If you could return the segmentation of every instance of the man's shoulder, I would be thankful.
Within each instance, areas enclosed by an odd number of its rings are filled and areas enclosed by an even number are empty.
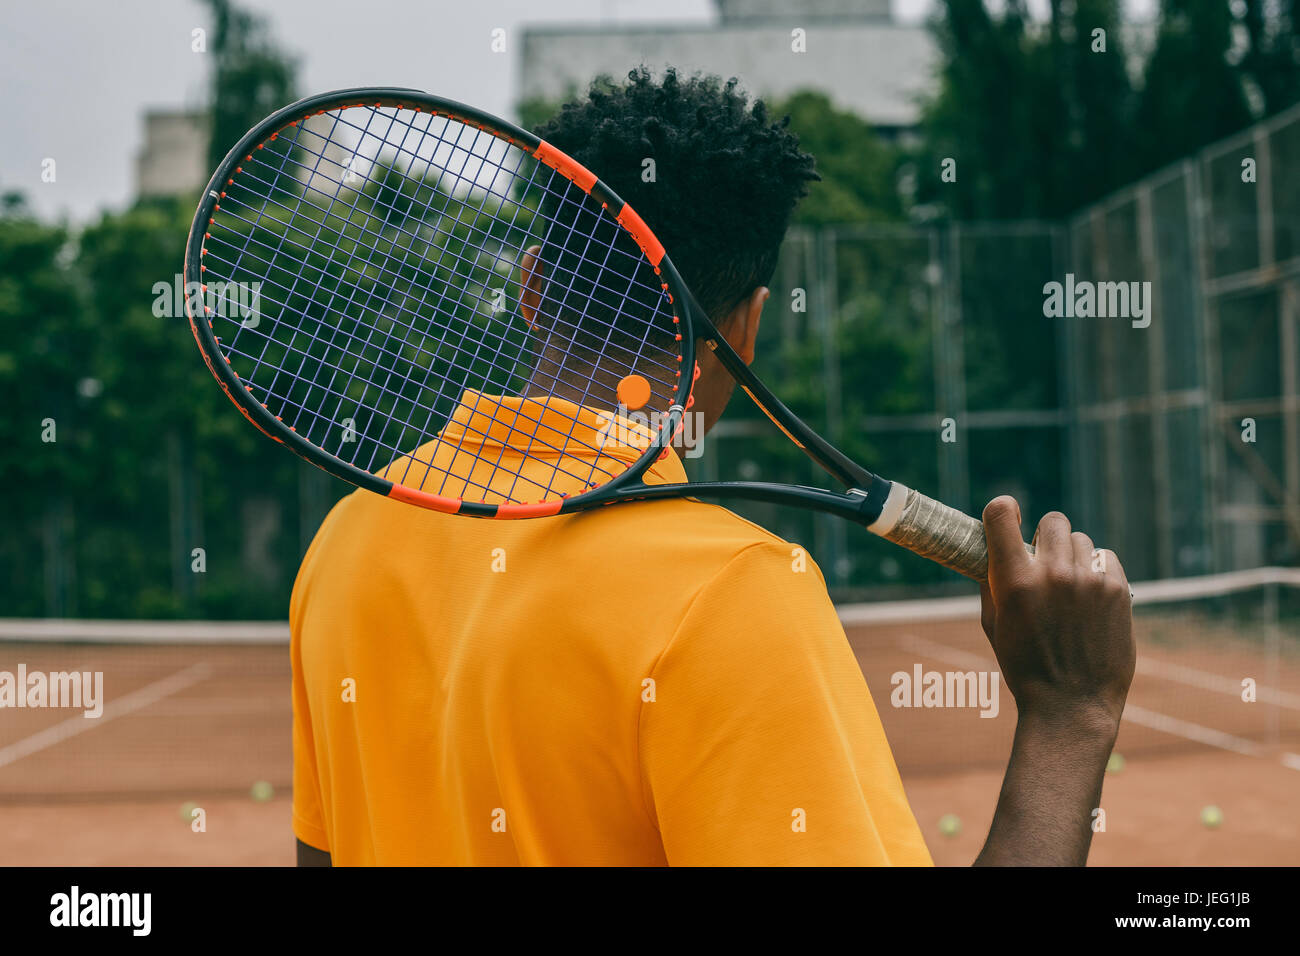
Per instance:
[[[717,563],[720,568],[742,553],[749,552],[794,558],[806,555],[801,547],[725,507],[690,498],[621,505],[601,510],[597,513],[610,519],[607,531],[618,535],[631,547],[636,547],[638,543]]]
[[[718,575],[728,578],[752,575],[756,566],[773,565],[809,572],[799,576],[824,589],[822,574],[804,548],[721,506],[689,498],[626,503],[568,515],[530,519],[473,519],[427,511],[359,490],[338,501],[322,523],[303,562],[303,570],[326,553],[334,560],[340,547],[354,555],[373,548],[388,553],[402,550],[404,542],[426,553],[428,540],[466,544],[481,541],[545,552],[556,565],[589,568],[592,561],[606,562],[612,567],[660,568],[666,581],[677,580],[689,591]]]
[[[657,565],[669,570],[680,586],[665,585],[691,601],[700,595],[714,596],[721,590],[754,596],[758,590],[776,588],[775,599],[800,594],[813,601],[829,603],[824,576],[807,549],[722,506],[687,498],[616,506],[598,512],[611,518],[603,533],[626,549],[635,551],[643,565]]]

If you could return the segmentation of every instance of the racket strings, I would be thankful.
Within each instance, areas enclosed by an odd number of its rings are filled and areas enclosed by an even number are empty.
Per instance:
[[[372,451],[370,458],[364,466],[366,470],[370,470],[373,466],[380,449],[377,445]],[[464,307],[464,298],[465,286],[461,286],[456,309],[450,310],[459,313]],[[390,368],[386,374],[384,382],[378,386],[381,392],[387,391],[387,386],[392,377],[392,369]],[[410,253],[414,248],[414,242],[409,242],[403,257],[402,266],[407,266]],[[384,215],[384,219],[383,226],[386,227],[390,224],[390,220],[393,213],[392,205],[386,204],[388,208]],[[361,401],[364,403],[366,394],[368,393],[369,385],[373,383],[371,375],[367,375],[366,379],[367,383],[366,388],[363,392]],[[438,387],[437,395],[434,401],[441,400],[443,396],[444,388],[447,383],[445,382]],[[411,161],[406,168],[405,175],[409,176],[414,166],[416,157],[413,154]],[[386,424],[391,422],[394,416],[395,406],[390,405]],[[398,243],[395,242],[391,244],[386,256],[390,262],[393,250],[398,247]],[[404,345],[409,339],[410,334],[414,327],[414,323],[412,323],[403,339]],[[429,289],[426,287],[422,296],[420,305],[423,306],[428,296]],[[403,425],[402,435],[403,439],[411,423],[408,417],[408,421]],[[385,304],[387,304],[387,300],[391,298],[391,292],[395,285],[390,283],[388,287],[389,291],[389,295],[385,298]],[[396,118],[396,113],[389,118],[389,129],[391,130]],[[377,114],[372,112],[368,120],[366,129],[369,130],[369,124]],[[463,176],[465,163],[463,162],[460,169],[456,175]],[[397,167],[395,161],[390,168],[390,171],[385,173],[385,181],[392,169]],[[403,137],[403,145],[405,141],[405,136],[415,127],[407,126],[407,132]],[[367,265],[373,263],[373,251],[368,260]],[[432,123],[432,116],[426,124],[426,131]],[[496,369],[495,364],[492,369],[488,373],[488,380],[491,381],[491,371]],[[429,164],[426,162],[425,167],[424,175],[427,175]],[[409,375],[405,376],[408,385],[411,384]],[[467,161],[473,150],[466,152]],[[369,336],[366,343],[367,348],[371,345]],[[426,413],[426,425],[431,416]],[[429,212],[429,204],[426,202],[426,212]],[[430,200],[435,194],[432,190],[430,193]],[[423,384],[427,384],[428,378],[426,377]],[[476,133],[475,140],[477,143],[478,135]],[[482,212],[482,205],[478,211]],[[498,349],[498,358],[501,357]],[[477,354],[473,357],[477,359]],[[371,248],[377,248],[377,245]],[[351,384],[350,380],[347,385]]]
[[[604,451],[600,446],[586,442],[570,433],[570,440],[565,442],[549,441],[537,435],[536,430],[529,435],[529,445],[540,445],[547,452],[561,453],[566,451],[573,453],[575,445],[580,451],[598,453]],[[258,390],[287,404],[292,402],[291,394],[276,392],[273,385],[259,386]],[[409,458],[407,451],[398,444],[382,444],[384,449],[396,455]],[[491,440],[491,436],[487,431],[469,426],[464,429],[487,442]],[[416,409],[423,411],[430,417],[435,413],[435,407],[412,402]],[[253,359],[254,356],[229,348],[227,353]],[[353,459],[343,458],[341,450],[335,450],[335,454],[351,463]],[[339,366],[329,365],[337,371],[347,371]],[[570,477],[579,477],[576,473],[562,472]],[[614,473],[606,471],[605,476],[610,479]]]
[[[566,442],[549,441],[539,435],[535,429],[527,443],[529,447],[540,446],[547,452],[551,452],[558,456],[564,454],[574,455],[576,446],[580,451],[590,452],[596,455],[604,454],[606,449],[574,437]],[[554,466],[555,475],[571,478],[579,482],[588,483],[598,474],[606,480],[612,479],[618,472],[602,467],[599,459],[593,458],[592,470],[585,472],[572,471],[558,464]],[[411,450],[376,438],[376,443],[392,456],[393,460],[406,460],[408,473],[412,464],[423,464],[427,475],[433,459],[432,453],[425,459],[418,458]],[[484,445],[495,443],[490,432],[467,423],[462,430],[482,440]],[[289,396],[268,389],[266,395],[289,403]],[[491,490],[488,486],[464,479],[471,485],[486,493]],[[522,413],[519,417],[526,421],[539,422]],[[440,493],[447,488],[444,482],[440,487]],[[477,460],[483,457],[475,453],[471,453]],[[465,453],[465,447],[457,447],[460,452]],[[449,477],[451,473],[445,473],[444,481]],[[458,481],[464,476],[457,476]],[[422,483],[415,483],[416,488]]]
[[[565,208],[562,214],[570,215],[582,209],[592,208],[584,193],[571,189],[566,179],[561,189],[548,189],[549,194]],[[634,244],[613,251],[625,260],[622,265],[627,267],[627,276],[634,277],[636,271],[643,263],[643,255]],[[472,128],[450,117],[438,116],[445,128],[454,124],[460,128],[458,136]],[[489,153],[483,156],[476,156],[484,165],[493,166],[498,173],[506,171],[502,165],[493,161]],[[358,132],[365,132],[364,128],[348,120],[339,112],[337,123]],[[570,229],[571,225],[565,220],[553,215],[545,215],[548,222]],[[409,129],[413,129],[413,122],[402,121],[399,114],[395,113],[394,117],[397,123]],[[548,175],[553,177],[559,175],[553,168],[539,163],[537,169],[545,169]],[[432,119],[423,132],[428,133],[434,113],[415,113],[414,116],[428,116]],[[507,151],[524,152],[511,144],[504,147]],[[471,152],[456,144],[452,151],[459,149],[467,153],[466,163]],[[504,193],[496,193],[503,201],[514,201]],[[652,283],[645,287],[658,294],[658,286]],[[489,134],[499,144],[506,144],[493,134]],[[475,136],[486,130],[477,129]],[[402,147],[398,147],[398,152],[406,152]],[[491,190],[490,184],[486,189]]]
[[[232,345],[223,346],[227,354],[247,358],[255,363],[265,360],[265,352],[258,355],[244,352]],[[288,402],[292,399],[290,393],[280,393],[275,391],[275,384],[273,380],[270,384],[257,386],[258,390],[263,390],[268,394]],[[334,373],[354,374],[355,369],[350,371],[326,358],[318,359],[322,367],[330,369]],[[562,380],[555,372],[540,371],[531,381],[536,383],[539,378],[548,378],[552,383],[552,392],[555,384]],[[423,404],[415,400],[411,400],[414,410],[423,411],[431,417],[435,412],[435,408],[431,405]],[[584,450],[599,451],[597,446],[575,440]],[[562,446],[540,441],[548,450],[561,451]],[[600,370],[593,367],[590,372],[593,378],[600,374]],[[440,380],[445,384],[450,384],[450,379],[443,375]],[[386,352],[390,357],[397,358],[397,353]],[[371,363],[382,369],[376,361]],[[341,455],[341,451],[335,450],[333,453]],[[314,339],[314,333],[308,333]],[[300,353],[309,357],[309,353]],[[539,370],[545,367],[539,364]],[[612,388],[617,383],[611,383]],[[387,446],[391,451],[393,446]],[[292,351],[292,346],[287,347]],[[292,426],[294,422],[288,422]]]
[[[373,236],[377,236],[378,240],[369,245],[371,254],[367,257],[365,265],[368,267],[374,264],[375,253],[379,252],[381,248],[380,242],[386,238],[383,235],[363,226],[361,231],[368,232]],[[325,194],[329,204],[323,212],[322,218],[317,228],[317,232],[315,238],[319,238],[319,234],[342,189],[337,187],[333,196]],[[317,159],[312,167],[310,176],[307,180],[308,188],[312,187],[316,180],[316,172],[319,168],[321,160],[324,158],[325,148],[316,153]],[[385,267],[392,259],[393,251],[399,248],[399,240],[388,240],[389,247],[385,252]],[[331,337],[331,344],[335,341],[339,331],[346,328],[345,323],[341,322],[334,326],[334,333]],[[393,209],[392,204],[383,204],[388,207],[383,221],[383,225],[387,225],[392,215]],[[307,128],[305,123],[301,126],[292,127],[294,135],[294,141],[296,144],[300,136],[300,131]],[[355,198],[348,213],[346,218],[355,225],[353,214],[357,205],[357,201]],[[366,348],[373,345],[372,339],[374,329],[369,331],[367,339],[363,345],[362,352],[366,351]],[[313,300],[320,289],[320,283],[326,274],[322,271],[317,281],[316,287],[312,293]],[[403,256],[403,263],[409,261],[409,256],[410,252],[414,247],[414,242],[412,241],[408,245],[407,251]],[[369,132],[369,123],[373,121],[378,114],[377,112],[371,112],[363,132]],[[339,114],[334,114],[333,119],[334,126],[331,130],[331,137],[323,137],[327,143],[332,136],[333,128],[338,126]],[[366,391],[363,391],[361,399],[364,404],[366,392],[371,384],[374,384],[371,376],[367,376],[367,382]],[[340,252],[337,240],[333,245],[330,258],[336,261],[334,253]],[[326,391],[336,391],[332,388],[335,376],[337,378],[337,365],[336,370],[330,382],[326,386]],[[347,388],[350,384],[355,375],[355,370],[353,375],[349,376],[344,388],[337,391],[346,392]],[[301,277],[302,272],[300,271],[289,291],[291,293],[296,289],[297,279]],[[413,322],[411,326],[403,340],[404,344],[409,341],[410,331],[415,327]],[[300,207],[300,203],[295,203],[293,215],[296,215]],[[396,287],[397,283],[395,282],[389,284],[390,290]],[[394,278],[401,278],[396,274],[396,270],[384,270],[394,272]],[[353,244],[353,253],[358,248],[357,244]],[[355,297],[355,287],[349,301]],[[306,363],[307,357],[305,354],[301,362]],[[339,239],[343,239],[343,234],[340,230],[339,235]],[[359,200],[360,194],[360,190],[355,191]],[[295,373],[295,378],[300,378],[300,374]],[[390,116],[389,125],[391,129],[392,121]],[[409,376],[406,376],[408,383],[410,382]],[[281,190],[287,194],[288,190]],[[373,463],[373,453],[372,455],[371,463]],[[431,116],[429,122],[433,122]],[[311,219],[310,214],[306,218]],[[377,446],[375,453],[379,450]],[[292,347],[293,339],[290,342]],[[416,238],[412,235],[412,240]],[[289,225],[292,226],[292,220]],[[287,229],[285,235],[288,235]],[[408,173],[410,168],[408,165]],[[427,291],[425,297],[427,299]]]
[[[620,343],[613,343],[614,347],[629,353],[631,357],[620,357],[619,360],[642,367],[658,369],[665,373],[675,371],[675,368],[664,362],[655,360],[643,361],[644,354],[641,350],[634,353],[624,345]],[[210,246],[207,253],[217,261],[233,267],[238,267],[238,263],[225,259],[214,251],[214,246]],[[670,389],[675,388],[675,383],[669,380],[665,374],[661,376],[652,376],[652,381]],[[261,298],[274,305],[287,306],[287,302],[262,292]],[[249,257],[266,266],[270,266],[270,260],[253,255]],[[250,225],[256,225],[253,221],[232,212],[233,217]],[[345,313],[327,304],[325,309],[344,317]],[[560,324],[576,332],[576,326],[561,319]],[[311,355],[304,350],[298,350],[305,359]],[[398,311],[413,314],[413,309],[403,309]],[[503,343],[504,339],[497,335],[497,340]],[[337,328],[341,331],[344,327],[341,323]],[[268,338],[265,343],[269,344],[272,340]],[[383,270],[391,274],[395,274],[387,270]],[[489,335],[495,334],[488,330]],[[480,302],[485,301],[480,296]]]
[[[382,266],[380,272],[389,277],[397,278],[398,276],[397,271],[383,267]],[[672,371],[671,367],[662,362],[656,361],[654,364],[658,367],[667,371]],[[318,220],[311,219],[310,214],[303,217],[318,226],[317,232],[319,233],[322,223],[317,221]],[[369,233],[369,235],[383,239],[383,237],[371,230],[365,230],[363,226],[363,231]],[[406,247],[406,251],[407,257],[414,248],[414,241]],[[253,226],[255,223],[242,217],[236,217]],[[572,323],[568,323],[572,331],[578,331],[576,326],[573,326]],[[419,238],[412,233],[408,233],[412,240]],[[307,264],[301,260],[299,260],[299,265],[305,267]],[[478,300],[481,302],[487,302],[481,295]],[[521,160],[523,155],[521,151],[518,150]],[[608,249],[612,249],[612,246],[607,246]],[[498,252],[497,257],[499,261],[500,257]],[[378,249],[377,243],[374,249]],[[308,167],[303,166],[306,170]],[[245,253],[247,248],[245,247]],[[463,262],[463,257],[461,257]],[[266,262],[266,260],[261,261]]]
[[[300,210],[299,198],[295,193],[276,183],[263,180],[262,184],[267,187],[267,199],[295,216]],[[323,153],[308,149],[309,154],[317,156],[317,163],[311,167],[297,160],[289,160],[303,172],[314,174],[306,186],[308,190],[318,192],[332,203],[336,197],[315,186],[314,181],[320,160],[324,158]],[[639,255],[634,256],[625,249],[620,249],[610,242],[603,245],[603,252],[611,253],[620,257],[625,261],[620,265],[632,265],[637,264],[644,265]],[[476,182],[474,187],[500,200],[504,203],[512,203],[516,208],[515,217],[527,207],[523,203],[513,200],[509,196],[494,190],[489,186],[485,187]],[[512,176],[519,176],[518,167],[527,156],[522,150],[511,149],[518,156],[519,162],[514,169],[507,169],[502,165],[486,160],[485,165],[490,165],[498,173],[505,173]],[[634,276],[629,275],[634,285],[648,293],[651,302],[662,296],[662,290],[660,286],[637,280]],[[359,228],[363,236],[374,240],[378,243],[393,241],[381,233],[367,228],[363,223]],[[295,207],[291,208],[275,201],[272,194],[277,189],[290,198],[295,200]],[[571,197],[562,197],[562,207],[565,212],[571,212],[582,208],[579,204],[574,202]],[[542,219],[571,231],[572,227],[557,220],[555,216],[548,216],[544,214],[538,214]],[[549,167],[538,163],[534,171],[544,169],[550,177],[559,177],[558,173]],[[384,208],[390,212],[398,211],[391,203],[376,199],[375,204]],[[649,328],[653,323],[632,313],[629,318]],[[304,130],[319,138],[327,139],[315,131],[307,130],[306,126],[294,127],[295,132],[300,129]],[[348,126],[364,133],[369,132],[365,128],[349,123],[343,123]],[[318,226],[318,231],[323,224],[304,214],[303,218]],[[359,199],[363,196],[362,191],[357,189],[353,186],[349,186]],[[616,292],[617,290],[597,284],[596,288],[600,290]],[[430,199],[438,195],[435,183],[435,188],[430,191]],[[358,212],[355,199],[348,209]],[[476,224],[472,222],[466,224],[471,230],[477,228]],[[611,264],[606,267],[612,271],[620,264]],[[310,249],[297,245],[305,253],[309,253]],[[358,225],[355,221],[348,219],[348,225]],[[568,181],[560,177],[565,187],[569,186]],[[406,232],[413,239],[419,237],[411,232]],[[253,154],[252,162],[258,162],[257,154]],[[475,135],[488,135],[482,131],[477,131]],[[307,266],[306,262],[299,260],[298,265]],[[426,205],[426,212],[433,212],[432,208]],[[554,193],[554,189],[548,186],[546,191]],[[396,227],[399,232],[405,232],[400,225]],[[482,230],[486,238],[490,235],[486,230]],[[444,251],[451,251],[453,255],[458,255],[453,251],[444,247]],[[525,185],[533,185],[531,178]],[[443,197],[450,200],[460,202],[451,197]],[[320,209],[315,204],[307,203],[315,208]],[[279,173],[284,170],[276,168],[275,172]],[[345,180],[341,185],[348,186]],[[423,114],[432,118],[432,114]],[[402,150],[414,156],[410,151]],[[468,156],[470,152],[462,150]],[[460,203],[462,207],[466,204]],[[411,128],[407,123],[407,128]],[[426,169],[428,165],[426,160]]]
[[[612,347],[626,353],[628,357],[618,359],[641,368],[661,370],[664,374],[648,376],[651,381],[668,389],[675,389],[676,383],[668,377],[668,373],[676,372],[676,365],[670,365],[665,362],[644,358],[644,352],[614,341]],[[289,306],[285,301],[264,292],[258,297],[262,301],[283,307]],[[235,264],[212,251],[212,247],[209,247],[208,256],[214,261],[233,267]],[[499,342],[505,343],[503,336],[490,330],[485,331],[486,336],[493,337]],[[345,318],[346,313],[327,305],[326,311]],[[561,320],[558,324],[566,329],[577,331],[572,324]],[[299,348],[294,350],[301,356],[311,357],[309,352]],[[267,339],[263,346],[271,344],[275,340]],[[459,347],[454,343],[450,343],[448,347],[455,349]],[[414,326],[402,326],[413,331]],[[386,354],[396,357],[395,353],[390,352]],[[435,354],[426,350],[425,355]],[[538,360],[544,357],[537,353]],[[404,309],[398,312],[411,312]],[[259,357],[253,356],[255,361]],[[337,327],[342,331],[342,326]],[[230,344],[235,344],[235,339]]]
[[[606,409],[622,377],[635,371],[647,376],[655,403],[665,409],[676,392],[680,361],[670,303],[652,267],[607,211],[590,222],[597,203],[562,175],[490,132],[444,116],[386,107],[343,107],[301,121],[278,136],[279,152],[256,149],[227,186],[202,250],[207,282],[259,282],[259,302],[272,307],[264,322],[224,322],[221,348],[252,395],[313,444],[362,469],[405,461],[399,482],[425,489],[432,471],[440,491],[478,500],[518,501],[517,487],[542,484],[526,476],[525,461],[545,461],[543,500],[606,483],[626,466],[604,454],[606,442],[585,440],[581,414],[560,412],[568,427],[542,426],[563,401]],[[490,452],[488,427],[463,426],[454,471],[437,463],[442,431],[464,394],[473,392],[534,397],[547,412],[531,418],[505,405],[492,423],[513,419],[509,441]],[[540,237],[541,303],[530,319],[498,289]],[[359,134],[350,144],[339,129]]]
[[[367,331],[365,340],[357,351],[360,357],[345,371],[340,365],[329,361],[328,357],[332,349],[336,347],[338,336],[341,331],[351,340],[350,345],[357,341],[345,324],[340,322],[333,326],[328,342],[324,343],[317,337],[315,329],[308,331],[308,337],[318,345],[324,345],[324,356],[316,366],[317,375],[312,378],[312,385],[319,385],[319,372],[327,368],[331,370],[330,381],[323,386],[326,394],[335,394],[339,396],[338,408],[342,405],[343,397],[356,379],[358,371],[367,354],[373,354],[376,349],[373,340],[375,329],[373,324]],[[301,357],[297,368],[290,372],[293,384],[303,384],[303,373],[309,360],[313,358],[309,343],[307,348],[298,349]],[[298,285],[305,271],[300,269],[293,278],[293,282],[286,291],[285,302],[279,304],[272,296],[272,304],[287,305],[287,301],[298,289]],[[301,323],[294,325],[285,353],[285,358],[294,351],[299,334],[305,331]],[[264,339],[263,350],[250,373],[255,377],[265,358],[267,350],[274,339],[267,335]],[[265,385],[266,390],[273,394],[281,373],[286,371],[287,362],[278,364],[271,382]],[[337,197],[330,198],[330,205],[325,209],[313,239],[318,241],[324,224]],[[293,220],[301,207],[295,206],[286,230],[281,236],[278,250],[282,249],[284,241],[293,225]],[[304,401],[295,413],[290,425],[295,428],[302,424],[301,416],[308,403]],[[310,295],[313,302],[321,290],[321,284],[325,274],[322,270]],[[365,375],[366,384],[362,392],[361,400],[363,404],[370,387],[373,383],[373,372]],[[379,247],[377,243],[370,247],[370,254],[366,260],[365,266],[372,265]],[[317,419],[322,417],[320,411],[314,411],[307,429],[309,435]],[[344,374],[346,381],[342,387],[335,389],[335,382],[341,370]],[[311,175],[313,181],[323,156],[323,151],[313,166]],[[375,445],[372,455],[377,454],[384,445],[381,441]],[[336,240],[331,251],[331,260],[339,248]],[[409,331],[398,346],[405,345],[409,340]],[[240,253],[241,260],[247,253],[248,243]],[[293,142],[297,141],[299,127],[295,127]],[[346,348],[339,350],[345,354],[351,354],[352,348]],[[239,332],[237,330],[235,340],[232,344],[232,349],[237,345]],[[330,312],[331,302],[326,304],[326,312]],[[355,286],[349,300],[355,299]],[[412,403],[414,408],[419,408],[418,400]],[[356,456],[354,452],[350,462],[355,463]],[[405,377],[409,385],[411,375],[407,374]],[[349,260],[348,265],[355,267],[356,263]],[[388,351],[383,346],[377,350],[381,352]],[[396,243],[392,243],[389,252],[396,247]],[[327,398],[322,401],[322,407],[328,402]],[[290,153],[286,152],[284,157],[289,158]],[[312,389],[308,386],[308,396]],[[321,326],[317,322],[316,329]],[[358,248],[354,245],[353,252]],[[372,367],[377,363],[372,361]],[[336,455],[340,451],[335,449]]]
[[[283,252],[281,248],[271,249],[270,245],[254,238],[249,240],[249,244],[254,244],[265,246],[273,254],[288,258],[287,254]],[[378,270],[382,278],[401,278],[398,272],[382,267]],[[248,219],[232,212],[231,217],[251,227],[255,227],[260,224],[257,221]],[[575,332],[579,331],[579,327],[562,316],[558,320],[561,324],[566,325],[570,330]],[[269,268],[272,264],[272,259],[260,257],[253,255],[249,256],[256,260],[263,266]],[[673,367],[666,363],[657,361],[653,363],[655,366],[665,370],[672,371]],[[310,268],[309,263],[302,259],[298,259],[294,262],[303,270]],[[313,219],[308,215],[304,215],[302,218],[318,226],[318,234],[323,224]],[[364,232],[383,241],[389,241],[384,237],[363,228]],[[478,301],[482,304],[489,304],[487,299],[480,296]],[[248,244],[241,249],[241,253],[248,254]],[[226,259],[227,265],[237,266],[239,263],[231,263]],[[464,257],[459,257],[462,263],[468,264]],[[407,246],[408,250],[413,250],[413,245]],[[296,242],[291,244],[302,248]],[[420,237],[412,235],[413,240]],[[497,258],[501,259],[499,253]],[[670,350],[663,350],[670,353]],[[458,255],[453,252],[453,256]],[[338,251],[342,250],[335,247]],[[648,322],[644,323],[649,326]]]
[[[375,372],[380,371],[376,363],[372,363],[373,371],[365,376],[365,382],[360,401],[364,404],[371,385],[375,384],[373,380]],[[386,264],[391,263],[394,251],[400,248],[400,240],[392,240],[384,254]],[[393,291],[396,287],[396,283],[389,283],[388,288],[388,295],[384,297],[378,312],[383,316],[384,310],[391,300]],[[369,254],[366,258],[365,268],[368,268],[374,264],[375,255],[380,249],[379,243],[373,243]],[[390,206],[384,213],[384,217],[381,227],[386,230],[390,225],[394,209]],[[347,392],[356,378],[355,370],[357,366],[353,365],[353,374],[349,375],[340,391]],[[392,367],[390,367],[384,381],[377,386],[381,393],[388,391],[387,387],[392,377]],[[373,465],[374,459],[382,448],[381,444],[376,444],[365,467],[368,471]],[[364,350],[369,351],[373,346],[374,327],[372,327],[367,334]],[[408,344],[411,333],[414,329],[414,323],[411,323],[402,339],[399,348]],[[403,256],[402,266],[406,266],[410,252],[414,247],[414,241],[407,243],[407,249]],[[341,323],[334,327],[331,336],[331,345],[337,338],[338,332],[343,327]],[[300,127],[295,127],[294,138],[295,144],[301,135],[300,131],[307,128],[305,124]],[[326,387],[327,391],[331,390],[339,372],[335,371]],[[368,117],[366,129],[368,132],[370,123],[380,114],[371,112]],[[397,405],[390,403],[388,418],[390,423]],[[406,372],[403,376],[408,386],[412,384],[410,372]],[[337,113],[333,118],[334,128],[336,128],[342,115]],[[331,206],[337,200],[338,189],[335,196],[330,199]],[[419,407],[419,401],[413,401],[413,411]],[[404,426],[402,435],[398,440],[399,445],[407,430]],[[307,180],[309,189],[315,177],[314,176]],[[389,131],[393,124],[392,118],[389,118]],[[391,336],[386,335],[386,343],[391,340]],[[348,306],[354,305],[350,299]],[[441,387],[437,397],[441,397]],[[412,167],[408,165],[408,174]],[[355,454],[352,461],[355,465]],[[352,212],[347,216],[351,219]],[[316,165],[319,166],[319,158]],[[355,297],[355,288],[353,294]]]

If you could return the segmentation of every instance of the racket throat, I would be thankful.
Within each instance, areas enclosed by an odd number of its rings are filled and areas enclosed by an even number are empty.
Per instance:
[[[823,469],[849,488],[865,491],[873,503],[878,499],[882,503],[889,484],[855,463],[805,423],[764,385],[724,338],[709,326],[711,333],[703,337],[704,344],[712,351],[725,369],[754,403],[785,436]],[[883,484],[884,488],[877,487],[877,483]]]
[[[864,501],[863,510],[867,516],[876,515],[866,526],[869,531],[885,538],[895,528],[904,509],[909,489],[900,483],[873,476],[873,482],[868,490],[856,488],[849,489],[848,494],[862,497]]]

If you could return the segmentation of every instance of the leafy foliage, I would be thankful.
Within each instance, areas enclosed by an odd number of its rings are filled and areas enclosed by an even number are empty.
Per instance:
[[[1137,70],[1115,0],[1051,2],[1047,21],[1033,21],[1024,0],[1006,0],[997,16],[980,0],[945,0],[935,26],[941,53],[939,92],[926,108],[919,142],[889,142],[820,93],[803,91],[772,107],[770,116],[786,116],[821,177],[795,212],[797,229],[783,248],[759,342],[758,371],[801,414],[865,462],[889,461],[889,473],[918,488],[937,489],[943,466],[932,432],[868,432],[862,422],[885,414],[941,417],[950,383],[934,347],[934,322],[956,308],[963,316],[965,407],[978,410],[1052,408],[1056,398],[1056,343],[1051,325],[1021,323],[1053,258],[1044,232],[1013,240],[969,238],[950,248],[946,226],[890,233],[891,224],[979,219],[1058,219],[1153,169],[1300,99],[1296,0],[1164,0],[1151,57]],[[5,533],[0,539],[0,614],[116,617],[282,618],[296,564],[327,508],[350,489],[270,446],[230,406],[197,357],[176,289],[194,197],[142,202],[77,231],[35,220],[18,195],[0,196],[0,451]],[[214,20],[210,157],[213,167],[248,128],[295,97],[295,66],[256,18],[225,0],[207,0]],[[1055,432],[1001,430],[971,444],[969,506],[1005,489],[1020,493],[1028,513],[1061,506]],[[920,560],[867,543],[865,534],[797,511],[756,507],[738,509],[815,550],[842,534],[844,566],[826,567],[832,586],[937,582],[943,573]],[[709,442],[715,476],[821,483],[825,479],[739,400],[726,419],[754,432]],[[391,230],[428,198],[409,182],[400,190],[370,188],[363,204]],[[349,273],[328,255],[313,250],[308,264],[324,285],[355,295],[385,294],[376,274]],[[555,103],[521,103],[522,125],[532,129],[555,115]],[[945,156],[958,160],[958,183],[943,183],[937,173]],[[832,225],[862,227],[826,243],[815,230]],[[192,549],[206,551],[207,573],[191,572]],[[330,238],[343,249],[354,226],[341,225]],[[1096,30],[1105,30],[1106,52],[1094,52]],[[835,315],[830,335],[818,324]]]
[[[1138,74],[1121,24],[1121,0],[1079,0],[1050,3],[1046,22],[1032,20],[1025,0],[1010,0],[996,17],[982,0],[946,0],[933,25],[942,55],[939,92],[925,109],[923,145],[917,150],[921,202],[954,219],[1056,218],[1067,215],[1144,174],[1300,100],[1300,50],[1294,0],[1165,0],[1161,7],[1155,46]],[[957,160],[957,184],[941,182],[939,171],[943,159]]]
[[[263,19],[236,7],[228,0],[207,0],[214,22],[212,50],[213,73],[211,82],[209,168],[215,168],[241,136],[263,118],[296,99],[296,63],[280,50],[266,29]]]

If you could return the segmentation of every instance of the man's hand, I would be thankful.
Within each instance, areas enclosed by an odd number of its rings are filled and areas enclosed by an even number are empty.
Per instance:
[[[1072,531],[1066,516],[1051,512],[1040,521],[1035,539],[1036,555],[1030,556],[1022,545],[1019,505],[1005,495],[990,503],[983,514],[989,553],[989,582],[982,587],[982,622],[1010,690],[1016,698],[1019,717],[1012,754],[989,836],[976,864],[1081,865],[1086,861],[1105,765],[1118,732],[1119,721],[1135,667],[1130,588],[1122,567],[1113,552],[1096,549],[1087,535]]]
[[[989,582],[981,587],[982,623],[1022,718],[1028,715],[1059,715],[1068,711],[1094,721],[1118,723],[1135,668],[1130,589],[1123,567],[1112,551],[1097,550],[1088,535],[1072,531],[1067,517],[1056,511],[1042,517],[1034,539],[1036,557],[1029,556],[1022,544],[1019,507],[1009,495],[992,500],[983,513],[989,553]]]

